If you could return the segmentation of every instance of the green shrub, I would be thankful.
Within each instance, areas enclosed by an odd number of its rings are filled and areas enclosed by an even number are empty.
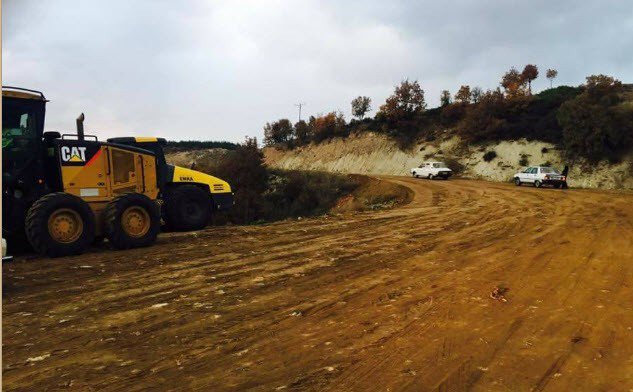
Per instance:
[[[231,186],[234,193],[235,204],[231,210],[216,219],[220,220],[226,219],[236,223],[248,223],[262,219],[263,194],[268,187],[269,174],[264,162],[263,152],[258,148],[256,139],[248,139],[245,143],[238,146],[234,153],[230,155],[221,163],[217,166],[212,174],[226,180]]]
[[[481,141],[514,140],[521,138],[525,138],[529,140],[541,140],[558,144],[562,139],[562,129],[557,120],[556,113],[561,104],[577,96],[583,90],[574,87],[563,86],[548,90],[533,96],[519,96],[507,99],[499,90],[485,92],[477,104],[469,105],[463,119],[458,126],[458,134],[467,141],[477,142]]]
[[[526,154],[521,154],[521,157],[518,163],[519,163],[520,166],[528,166],[529,164],[528,155]]]
[[[603,159],[611,161],[617,161],[628,151],[633,147],[633,107],[622,99],[625,90],[618,80],[602,75],[588,77],[586,90],[580,95],[562,105],[558,113],[558,120],[563,130],[563,145],[567,156],[571,158],[583,157],[594,163]]]
[[[235,204],[229,212],[214,214],[214,224],[222,224],[228,222],[243,224],[272,221],[301,216],[312,216],[324,213],[331,209],[342,196],[350,193],[360,184],[350,176],[319,172],[270,170],[265,166],[262,151],[258,148],[255,139],[249,139],[219,164],[213,167],[213,172],[208,173],[224,179],[230,183],[234,192]]]
[[[343,195],[350,193],[359,185],[348,176],[321,172],[273,170],[271,174],[270,186],[263,195],[264,201],[263,216],[265,220],[270,221],[285,219],[289,217],[312,216],[322,214],[330,210]]]
[[[487,151],[483,156],[483,160],[486,162],[490,162],[496,158],[497,156],[497,155],[496,151],[492,150],[491,151]]]

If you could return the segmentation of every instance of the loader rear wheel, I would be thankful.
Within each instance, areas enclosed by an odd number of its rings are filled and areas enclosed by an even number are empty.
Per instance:
[[[207,226],[210,220],[212,211],[211,209],[212,205],[210,195],[199,187],[192,185],[182,185],[172,189],[167,193],[164,206],[165,210],[165,221],[169,229],[177,231],[184,231],[199,230]]]
[[[95,235],[95,221],[94,214],[86,202],[76,196],[65,193],[53,193],[44,196],[35,202],[28,211],[25,222],[27,239],[36,251],[51,257],[56,257],[80,254],[92,243]]]
[[[110,202],[106,207],[104,211],[104,229],[106,236],[111,244],[118,249],[125,249],[149,246],[154,243],[160,229],[160,215],[158,207],[155,202],[150,199],[146,196],[138,193],[129,193],[117,197]]]

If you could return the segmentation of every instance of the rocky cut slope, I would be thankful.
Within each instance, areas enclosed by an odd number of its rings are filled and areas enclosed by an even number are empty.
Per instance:
[[[409,175],[409,169],[417,166],[425,160],[442,160],[458,170],[460,176],[501,182],[510,181],[514,173],[529,165],[550,165],[562,169],[567,163],[570,167],[569,184],[573,187],[616,189],[633,189],[633,156],[630,155],[618,164],[601,163],[597,165],[590,165],[584,161],[566,162],[553,144],[537,141],[518,140],[472,145],[464,145],[457,136],[434,142],[421,142],[406,150],[400,149],[396,142],[384,135],[369,132],[309,145],[289,150],[282,150],[270,147],[264,149],[267,164],[272,167],[287,169],[315,170],[347,173],[370,174]],[[486,153],[490,156],[497,155],[489,161],[483,160]]]

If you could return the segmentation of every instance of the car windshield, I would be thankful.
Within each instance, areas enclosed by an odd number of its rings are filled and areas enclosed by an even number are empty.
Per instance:
[[[443,163],[433,163],[433,167],[436,168],[446,168],[446,165]]]
[[[556,169],[549,167],[542,167],[541,169],[541,173],[548,174],[560,174]]]

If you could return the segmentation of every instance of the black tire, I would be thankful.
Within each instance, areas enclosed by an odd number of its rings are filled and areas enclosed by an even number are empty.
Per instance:
[[[537,188],[540,188],[542,185],[541,181],[537,180],[534,182],[534,186]]]
[[[434,178],[433,174],[429,174],[428,177],[429,180],[433,180]]]
[[[418,178],[417,173],[415,172],[413,172],[412,175],[414,178]]]
[[[194,185],[180,185],[169,190],[166,195],[164,206],[164,217],[166,225],[170,230],[179,231],[185,231],[200,230],[207,226],[211,218],[212,212],[212,201],[208,192]]]
[[[519,178],[517,176],[514,180],[514,182],[516,186],[520,186],[521,184],[521,182]]]
[[[58,257],[81,254],[94,240],[95,232],[95,219],[94,214],[87,203],[77,196],[61,192],[46,195],[37,200],[29,209],[26,216],[25,225],[27,239],[36,252],[53,257]],[[62,224],[67,230],[60,229],[55,235],[55,228]],[[61,238],[64,234],[58,234],[65,231],[68,239]],[[55,216],[58,216],[58,224],[55,223]]]
[[[148,246],[154,243],[160,230],[160,213],[157,204],[146,196],[138,193],[129,193],[114,198],[106,207],[103,212],[104,230],[106,236],[114,248],[119,249],[128,249]]]

